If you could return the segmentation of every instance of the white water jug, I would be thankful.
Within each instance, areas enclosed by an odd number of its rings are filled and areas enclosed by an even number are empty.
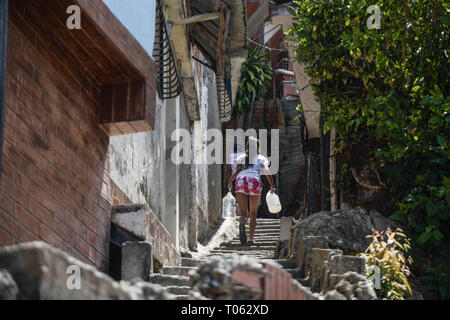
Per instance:
[[[222,215],[223,219],[235,219],[236,217],[236,200],[234,196],[233,196],[231,192],[227,192],[229,193],[223,198],[222,211]]]
[[[266,200],[268,208],[271,213],[276,214],[280,212],[282,208],[278,195],[269,191],[266,196]]]

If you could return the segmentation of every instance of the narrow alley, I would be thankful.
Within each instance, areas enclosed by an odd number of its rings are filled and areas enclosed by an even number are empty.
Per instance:
[[[450,19],[448,1],[341,0],[0,0],[0,300],[169,300],[179,307],[190,301],[262,300],[270,310],[272,300],[444,300],[450,299],[450,121],[448,44]]]

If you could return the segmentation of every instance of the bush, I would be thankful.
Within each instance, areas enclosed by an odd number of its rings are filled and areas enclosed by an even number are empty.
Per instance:
[[[389,229],[384,232],[373,230],[373,234],[368,236],[372,241],[365,253],[361,254],[366,260],[369,271],[367,277],[370,278],[374,276],[375,270],[380,270],[380,280],[379,289],[375,285],[375,290],[379,299],[390,300],[403,300],[404,296],[407,291],[412,294],[411,288],[407,279],[410,273],[408,265],[412,263],[412,258],[405,258],[405,254],[410,250],[410,243],[401,229],[397,229],[394,233]],[[404,243],[400,242],[402,238]]]
[[[294,20],[293,28],[287,33],[297,42],[295,50],[297,60],[307,66],[305,70],[312,79],[312,87],[321,104],[325,132],[334,127],[338,136],[337,153],[344,154],[347,161],[349,179],[343,177],[342,181],[356,180],[358,172],[368,173],[368,179],[375,188],[384,190],[391,195],[391,218],[400,221],[407,227],[413,246],[421,249],[429,260],[428,264],[433,265],[445,242],[449,242],[450,196],[450,118],[448,50],[450,17],[450,2],[442,0],[404,1],[380,0],[303,0],[294,2],[290,11]],[[370,14],[366,10],[375,3],[381,10],[381,29],[368,29],[366,24]]]
[[[251,104],[253,96],[257,100],[261,98],[265,92],[266,89],[270,86],[272,77],[272,71],[270,65],[269,66],[268,52],[261,52],[259,48],[248,48],[248,56],[243,68],[240,81],[238,87],[237,95],[235,101],[236,105],[241,112],[247,109]]]

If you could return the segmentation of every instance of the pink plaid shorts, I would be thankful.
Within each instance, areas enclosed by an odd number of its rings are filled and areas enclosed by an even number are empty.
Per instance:
[[[260,195],[262,190],[263,185],[261,181],[256,178],[248,177],[242,176],[244,177],[239,177],[236,179],[235,190],[237,192],[243,193],[249,195]]]

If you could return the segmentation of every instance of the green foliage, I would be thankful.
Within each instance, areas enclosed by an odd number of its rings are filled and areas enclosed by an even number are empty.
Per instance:
[[[407,279],[410,273],[408,265],[413,261],[410,257],[406,259],[405,254],[410,250],[410,243],[401,229],[397,229],[394,233],[389,228],[386,232],[373,230],[373,234],[368,236],[372,241],[365,253],[360,255],[366,259],[367,266],[375,266],[381,271],[380,284],[380,289],[375,289],[379,299],[390,300],[403,300],[406,292],[412,293],[409,283]],[[372,273],[366,276],[372,277]]]
[[[293,27],[288,33],[296,42],[296,59],[307,65],[306,72],[313,79],[312,87],[322,106],[325,132],[334,126],[339,139],[338,151],[347,155],[348,160],[357,158],[359,168],[369,168],[369,172],[380,173],[381,179],[392,196],[398,210],[390,217],[407,225],[414,246],[419,245],[431,259],[435,258],[443,241],[448,241],[450,210],[450,118],[448,50],[450,2],[443,0],[401,1],[383,0],[303,0],[294,2],[290,12],[294,17]],[[375,3],[381,10],[381,29],[368,30],[366,23],[369,16],[366,9]]]
[[[425,275],[421,277],[422,281],[428,284],[424,288],[434,291],[439,292],[442,299],[446,300],[450,300],[450,289],[449,291],[450,285],[449,274],[446,268],[448,265],[441,263],[434,267],[432,267],[426,270]]]
[[[267,88],[270,86],[272,77],[272,70],[269,64],[268,53],[266,52],[262,52],[257,48],[253,49],[249,47],[247,60],[244,64],[236,98],[236,105],[241,112],[251,105],[253,94],[255,94],[255,100],[261,98]]]

